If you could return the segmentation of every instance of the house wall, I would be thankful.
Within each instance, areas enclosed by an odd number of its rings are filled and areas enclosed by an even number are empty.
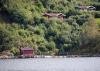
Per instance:
[[[22,50],[21,52],[21,56],[24,57],[30,57],[28,58],[34,57],[34,55],[33,50]]]
[[[25,50],[21,51],[21,53],[22,55],[27,54],[33,54],[33,50]]]

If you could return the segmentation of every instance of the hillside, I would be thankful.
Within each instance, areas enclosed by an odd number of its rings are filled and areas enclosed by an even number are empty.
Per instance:
[[[36,52],[36,54],[40,54],[41,53],[47,55],[64,55],[69,53],[70,54],[87,54],[85,53],[94,54],[100,54],[100,37],[100,33],[96,24],[97,23],[100,23],[98,20],[96,23],[95,19],[96,18],[100,17],[100,12],[99,14],[100,8],[99,10],[100,5],[100,1],[98,0],[84,0],[83,2],[80,0],[0,0],[0,50],[1,52],[7,50],[11,51],[13,54],[18,55],[19,53],[19,48],[25,47],[29,47],[34,49]],[[76,9],[75,7],[81,5],[87,6],[92,5],[98,8],[97,9],[96,11],[81,11]],[[61,13],[65,15],[63,20],[56,18],[55,17],[50,19],[44,16],[42,16],[46,13],[52,13],[57,14]]]

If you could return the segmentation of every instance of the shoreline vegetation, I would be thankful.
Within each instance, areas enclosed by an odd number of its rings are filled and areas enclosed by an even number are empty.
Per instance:
[[[36,55],[32,54],[31,58],[30,56],[25,56],[20,54],[16,55],[15,55],[8,50],[9,51],[6,51],[0,52],[0,59],[20,59],[33,58],[70,58],[83,57],[100,57],[100,54],[96,54],[86,53],[82,54],[72,53],[62,54],[64,55],[60,54],[52,55],[38,54],[34,54]]]

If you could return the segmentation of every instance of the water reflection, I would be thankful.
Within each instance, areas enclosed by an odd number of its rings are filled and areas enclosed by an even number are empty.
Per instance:
[[[43,58],[29,59],[12,59],[4,60],[0,60],[0,71],[100,71],[100,58],[98,57],[92,58],[92,57],[90,58]]]

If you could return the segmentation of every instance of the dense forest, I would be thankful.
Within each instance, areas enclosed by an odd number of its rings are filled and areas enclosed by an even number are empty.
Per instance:
[[[14,54],[14,55],[18,55],[19,53],[19,48],[25,47],[29,47],[34,49],[36,54],[53,55],[57,55],[76,54],[100,54],[100,0],[0,0],[0,52],[7,50],[8,50]],[[43,16],[44,13],[62,13],[65,15],[64,20],[56,19],[58,18],[53,18],[49,20],[48,18]],[[78,6],[82,6],[80,5],[87,6],[92,6],[96,7],[96,11],[81,11],[76,9],[75,7]]]

